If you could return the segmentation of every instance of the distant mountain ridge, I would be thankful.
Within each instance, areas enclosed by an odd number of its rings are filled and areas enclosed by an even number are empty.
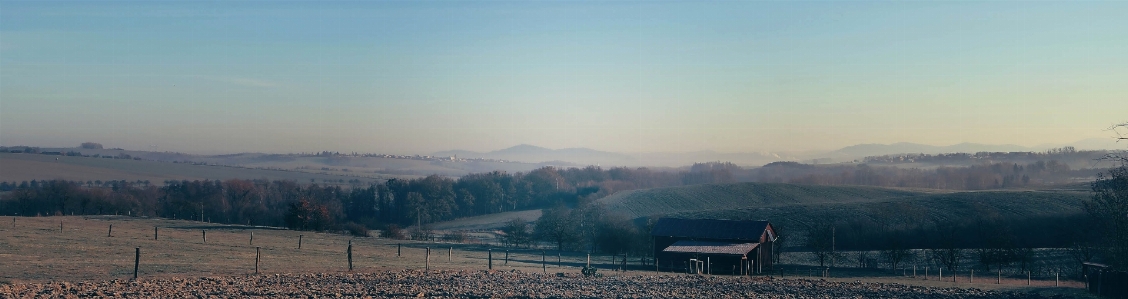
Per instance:
[[[552,149],[525,144],[483,153],[463,150],[456,150],[436,152],[431,155],[442,157],[455,156],[462,158],[476,158],[515,161],[529,163],[542,163],[555,162],[550,164],[597,165],[609,167],[619,166],[640,167],[685,167],[695,163],[716,161],[737,163],[741,165],[754,166],[790,158],[773,153],[720,153],[712,151],[632,153],[628,154],[603,151],[586,148],[574,148]]]
[[[718,161],[753,167],[779,161],[792,161],[818,164],[848,162],[872,156],[907,154],[929,154],[995,152],[1041,152],[1054,148],[1072,146],[1079,150],[1096,150],[1123,149],[1124,143],[1119,144],[1110,138],[1092,138],[1064,144],[1044,144],[1030,147],[1011,144],[995,144],[963,143],[941,146],[904,142],[888,144],[858,144],[831,151],[811,152],[744,152],[726,153],[707,150],[690,152],[667,152],[621,153],[603,151],[586,148],[575,148],[553,149],[526,144],[522,144],[489,152],[478,152],[462,150],[455,150],[436,152],[431,155],[443,157],[454,156],[462,158],[477,158],[503,160],[531,163],[542,163],[564,165],[599,165],[607,167],[619,166],[640,167],[684,167],[697,163]]]
[[[436,152],[431,155],[438,156],[456,156],[460,158],[469,158],[492,159],[534,163],[558,161],[582,164],[598,164],[621,165],[635,159],[629,155],[596,150],[587,148],[574,148],[552,149],[525,144],[521,144],[516,146],[484,153],[471,151],[459,150]]]
[[[850,146],[831,152],[834,154],[855,157],[875,156],[884,155],[918,153],[930,154],[951,153],[1001,152],[1035,151],[1031,148],[1011,144],[995,145],[971,143],[963,143],[946,146],[937,146],[904,142],[889,144],[862,144]]]

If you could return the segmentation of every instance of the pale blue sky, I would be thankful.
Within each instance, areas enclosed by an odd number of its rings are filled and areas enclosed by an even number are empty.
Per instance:
[[[710,150],[735,151],[831,149],[861,143],[915,142],[942,146],[962,142],[1033,145],[1109,137],[1105,128],[1128,117],[1128,1],[798,1],[654,2],[569,1],[525,2],[493,1],[325,2],[213,1],[0,1],[0,145],[74,146],[85,140],[116,147],[194,152],[287,152],[332,150],[346,152],[423,153],[451,149],[490,150],[525,143],[553,148],[582,147],[625,152]]]

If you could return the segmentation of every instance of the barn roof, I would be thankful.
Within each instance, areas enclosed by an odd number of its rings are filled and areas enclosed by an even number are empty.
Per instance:
[[[726,254],[731,255],[745,255],[755,249],[760,243],[715,242],[701,241],[680,240],[662,250],[663,252],[682,253]]]
[[[675,237],[725,240],[745,240],[759,242],[761,236],[770,224],[766,221],[732,220],[708,219],[692,219],[662,218],[657,221],[652,230],[651,236]]]

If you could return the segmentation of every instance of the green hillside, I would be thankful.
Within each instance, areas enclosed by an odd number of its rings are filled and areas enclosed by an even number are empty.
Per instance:
[[[786,184],[736,183],[731,184],[696,185],[640,190],[619,193],[600,200],[610,211],[622,213],[631,218],[653,217],[708,218],[743,220],[768,220],[779,227],[795,232],[804,231],[818,223],[833,223],[837,225],[847,225],[861,221],[865,223],[890,223],[901,226],[925,228],[948,224],[967,225],[981,219],[994,219],[1026,227],[1042,225],[1053,226],[1054,221],[1084,216],[1082,201],[1089,197],[1088,192],[1066,191],[1006,191],[931,193],[867,187],[833,186],[811,186]],[[1040,228],[1044,233],[1055,228]]]
[[[603,204],[610,210],[622,213],[632,218],[675,213],[703,211],[745,209],[750,208],[780,207],[824,203],[850,203],[918,197],[928,193],[873,187],[851,186],[823,186],[763,183],[734,183],[730,184],[709,184],[648,189],[620,192],[599,200]]]
[[[1049,218],[1076,215],[1084,213],[1081,201],[1089,197],[1083,193],[1051,192],[1033,192],[965,192],[948,194],[926,195],[890,200],[881,200],[866,202],[832,203],[815,203],[768,207],[748,207],[729,209],[686,211],[676,211],[661,215],[666,216],[688,218],[711,218],[753,220],[766,219],[783,227],[805,229],[812,224],[822,222],[842,222],[857,219],[875,220],[884,215],[892,217],[899,223],[916,223],[926,225],[940,223],[958,223],[969,218],[995,217],[1012,220]]]

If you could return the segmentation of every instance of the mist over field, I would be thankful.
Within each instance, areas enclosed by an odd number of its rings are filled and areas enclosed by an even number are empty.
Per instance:
[[[985,2],[799,1],[594,2],[402,1],[0,1],[0,216],[0,265],[0,296],[192,296],[557,297],[735,297],[751,295],[802,297],[1024,298],[1087,296],[1085,287],[1128,274],[1128,114],[1128,29],[1128,1],[993,1]],[[707,232],[754,230],[759,239],[702,238]],[[691,234],[658,236],[669,217]],[[995,276],[994,285],[972,277]]]

